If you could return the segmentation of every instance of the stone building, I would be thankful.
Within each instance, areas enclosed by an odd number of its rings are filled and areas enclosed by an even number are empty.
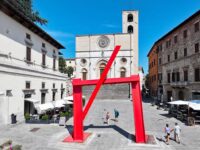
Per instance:
[[[147,56],[149,61],[148,60],[149,74],[149,91],[151,96],[153,97],[157,97],[158,87],[158,59],[157,46],[155,43],[149,52]]]
[[[61,99],[66,95],[65,89],[66,83],[66,76],[62,74],[58,71],[58,59],[59,49],[65,48],[62,45],[40,28],[24,16],[6,0],[1,0],[0,3],[0,124],[9,124],[11,119],[10,118],[11,114],[15,114],[18,121],[24,121],[24,114],[26,113],[35,114],[37,106]]]
[[[128,77],[134,74],[138,74],[138,11],[122,11],[122,33],[105,34],[85,35],[76,36],[76,78],[80,78],[84,80],[88,79],[98,79],[103,71],[116,45],[121,45],[121,48],[114,62],[111,67],[107,77],[110,78]],[[130,96],[130,89],[129,85],[114,85],[106,85],[108,86],[103,86],[101,90],[98,98],[123,98]],[[85,95],[91,94],[91,88],[84,87],[86,92]],[[116,95],[112,95],[113,92]]]
[[[138,11],[123,11],[122,15],[123,20],[122,25],[123,33],[116,34],[90,35],[77,36],[76,39],[76,78],[89,79],[98,79],[103,71],[116,45],[121,45],[121,48],[108,74],[108,78],[125,77],[138,73]]]
[[[163,101],[170,101],[170,97],[173,97],[173,100],[181,100],[200,99],[200,45],[200,10],[194,14],[180,24],[161,38],[154,44],[157,46],[158,56],[158,73],[159,83],[163,84],[159,84],[160,90],[163,94]]]

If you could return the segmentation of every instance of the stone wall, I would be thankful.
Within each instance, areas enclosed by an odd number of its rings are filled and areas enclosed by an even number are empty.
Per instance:
[[[98,99],[129,99],[129,84],[114,84],[110,85],[103,85],[98,93],[97,97],[95,98]],[[84,97],[85,96],[86,96],[86,100],[88,100],[95,87],[96,86],[84,86],[82,89]]]

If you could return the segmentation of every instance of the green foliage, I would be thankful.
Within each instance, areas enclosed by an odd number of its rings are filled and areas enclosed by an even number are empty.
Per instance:
[[[25,116],[25,120],[30,120],[30,118],[31,118],[29,113],[26,113]]]
[[[45,114],[46,115],[43,115],[41,119],[44,120],[44,121],[49,119],[49,116]]]
[[[68,75],[68,77],[72,77],[70,76],[72,75],[74,70],[73,67],[70,66],[66,68],[66,72]]]
[[[60,112],[60,117],[65,117],[65,113],[64,112]]]
[[[12,2],[16,8],[17,9],[26,17],[33,22],[40,23],[42,25],[44,25],[48,23],[49,22],[45,19],[41,17],[40,16],[39,12],[38,11],[34,11],[32,8],[32,0],[17,0],[13,2],[12,0]]]
[[[70,115],[70,113],[66,111],[67,112],[60,112],[60,117],[69,117]]]
[[[148,90],[149,88],[149,75],[148,73],[145,77],[145,86]]]
[[[66,73],[66,61],[63,57],[59,57],[59,71],[62,73]]]

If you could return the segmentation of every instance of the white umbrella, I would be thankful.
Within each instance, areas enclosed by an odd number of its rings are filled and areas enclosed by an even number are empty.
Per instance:
[[[198,110],[199,112],[200,108],[200,104],[191,102],[189,103],[189,107],[193,109],[194,110]]]
[[[65,105],[72,104],[74,103],[70,101],[65,101]]]
[[[69,100],[73,101],[73,96],[69,96],[67,97],[66,97],[63,99],[68,101]]]
[[[69,97],[65,97],[64,100],[67,101],[73,101],[73,96],[67,96]],[[85,99],[85,96],[83,94],[82,99]]]
[[[188,105],[190,103],[188,101],[178,100],[176,101],[168,102],[169,104],[174,105]]]
[[[55,100],[57,101],[53,101],[53,104],[55,108],[59,108],[64,107],[64,104],[67,103],[63,100]]]

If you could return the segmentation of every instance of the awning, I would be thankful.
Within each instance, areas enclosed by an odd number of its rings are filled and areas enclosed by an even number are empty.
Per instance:
[[[66,99],[65,104],[65,105],[69,105],[74,103],[71,101],[67,101]]]
[[[39,104],[36,108],[38,112],[38,114],[41,114],[46,112],[46,111],[54,109],[54,105],[50,102],[43,104]]]
[[[73,101],[73,96],[67,96],[69,97],[65,97],[64,100],[66,101],[70,100]]]
[[[169,104],[174,105],[188,105],[190,103],[188,101],[178,100],[176,101],[168,102]]]
[[[63,100],[55,100],[57,101],[53,101],[53,104],[55,108],[59,108],[64,107],[65,103],[65,101]]]
[[[189,103],[189,107],[193,109],[194,110],[198,110],[199,112],[200,108],[200,104],[194,103],[190,102],[192,103]]]
[[[31,102],[35,104],[35,103],[39,103],[41,101],[34,99],[30,98],[26,98],[25,101]]]
[[[67,101],[73,101],[73,96],[67,96],[69,97],[65,97],[64,100]],[[82,96],[82,99],[85,99],[85,96]]]

